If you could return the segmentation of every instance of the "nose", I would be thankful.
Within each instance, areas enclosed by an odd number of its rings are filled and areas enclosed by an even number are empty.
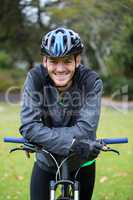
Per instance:
[[[65,70],[65,68],[63,62],[58,62],[58,64],[56,66],[56,71],[59,72],[64,72]]]

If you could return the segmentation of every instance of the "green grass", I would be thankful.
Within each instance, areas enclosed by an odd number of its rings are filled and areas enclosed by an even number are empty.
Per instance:
[[[27,200],[28,198],[28,187],[33,160],[33,155],[30,160],[26,160],[26,158],[25,154],[21,152],[17,152],[9,155],[9,151],[11,148],[16,146],[12,144],[4,144],[1,139],[5,136],[21,136],[18,134],[19,124],[20,124],[19,119],[19,106],[11,106],[3,104],[0,104],[0,120],[1,118],[0,127],[0,178],[0,200]]]
[[[128,200],[133,200],[133,145],[133,136],[132,138],[133,130],[133,111],[130,111],[126,113],[124,113],[104,108],[103,110],[102,108],[102,113],[100,122],[98,130],[98,137],[122,137],[127,136],[129,140],[129,144],[115,145],[112,146],[120,151],[120,156],[115,155],[111,153],[102,153],[98,160],[97,161],[97,170],[96,185],[94,193],[93,200]]]
[[[97,161],[97,173],[94,193],[93,200],[133,200],[133,135],[133,110],[126,113],[122,113],[117,111],[105,108],[102,108],[102,112],[99,125],[98,132],[98,137],[121,137],[128,136],[129,140],[129,144],[117,145],[113,146],[121,152],[120,156],[110,153],[102,153],[99,157]],[[20,110],[19,105],[13,106],[8,105],[0,103],[0,167],[0,200],[29,200],[29,185],[31,171],[34,158],[33,159],[33,155],[30,160],[26,160],[25,154],[21,152],[17,152],[11,155],[8,154],[10,148],[16,145],[11,144],[4,144],[1,139],[5,136],[19,136],[18,130],[20,123],[19,118],[19,114]]]

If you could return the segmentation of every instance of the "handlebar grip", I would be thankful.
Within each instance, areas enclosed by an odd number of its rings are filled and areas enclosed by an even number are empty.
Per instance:
[[[128,138],[124,137],[126,138],[106,138],[100,139],[106,144],[117,144],[124,143],[128,143]]]
[[[26,142],[27,140],[24,138],[8,137],[4,137],[4,142],[15,143],[22,143],[22,144]]]

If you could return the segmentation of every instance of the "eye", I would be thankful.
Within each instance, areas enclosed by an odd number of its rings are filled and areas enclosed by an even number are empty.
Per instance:
[[[65,64],[69,64],[73,62],[72,61],[71,59],[65,59],[64,62]]]

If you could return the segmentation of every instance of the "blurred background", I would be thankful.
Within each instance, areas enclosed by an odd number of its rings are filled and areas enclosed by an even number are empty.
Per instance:
[[[133,200],[133,163],[132,159],[133,155],[132,146],[133,139],[132,135],[133,129],[133,0],[65,0],[0,0],[0,93],[0,172],[0,200],[8,200],[23,199],[25,200],[29,198],[28,184],[34,158],[32,155],[30,161],[25,161],[25,157],[22,153],[18,152],[9,157],[8,152],[9,149],[12,145],[3,144],[2,139],[6,135],[19,136],[18,131],[20,124],[19,114],[20,112],[20,98],[23,85],[25,79],[28,71],[33,67],[40,63],[42,58],[40,54],[40,43],[42,35],[55,28],[61,26],[65,26],[74,30],[79,33],[85,46],[85,49],[82,56],[82,61],[86,66],[94,69],[99,73],[103,81],[104,87],[102,103],[102,111],[98,131],[98,137],[119,137],[128,136],[130,140],[129,145],[121,145],[115,146],[122,152],[119,158],[113,155],[101,155],[101,159],[98,159],[96,186],[93,199],[102,200]]]

